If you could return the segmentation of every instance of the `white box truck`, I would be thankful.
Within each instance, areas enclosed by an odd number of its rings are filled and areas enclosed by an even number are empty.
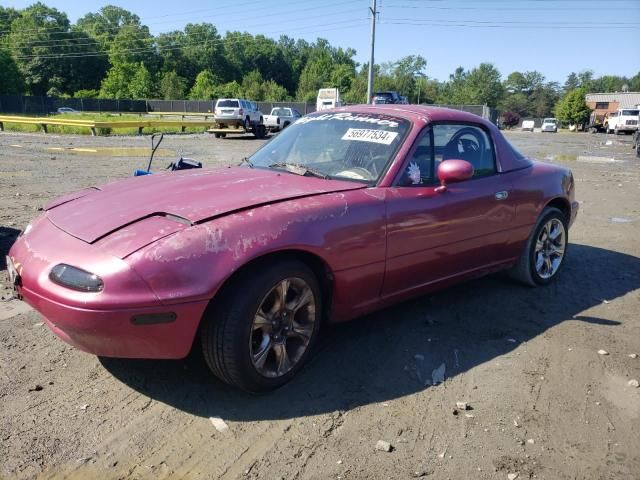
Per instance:
[[[317,98],[316,109],[318,111],[334,108],[342,105],[340,98],[339,90],[336,88],[322,88],[324,89],[319,89]]]

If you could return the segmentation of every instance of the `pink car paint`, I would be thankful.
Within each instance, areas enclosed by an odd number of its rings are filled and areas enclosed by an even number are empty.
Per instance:
[[[571,224],[577,213],[571,173],[562,167],[537,163],[516,154],[496,127],[479,117],[459,111],[407,105],[345,107],[332,112],[381,113],[410,120],[411,129],[391,165],[375,186],[354,182],[291,175],[274,170],[240,167],[183,171],[134,177],[67,195],[46,205],[46,210],[14,244],[9,254],[21,278],[16,291],[45,317],[50,328],[65,341],[85,351],[104,356],[139,358],[182,358],[189,353],[206,307],[235,272],[268,255],[297,255],[324,267],[331,290],[331,304],[327,321],[343,321],[444,286],[511,266],[518,258],[542,209],[551,204],[565,211]],[[408,188],[396,184],[419,133],[431,123],[451,121],[480,125],[489,132],[495,145],[498,174],[448,185],[445,191],[438,191],[438,185]],[[105,288],[99,293],[78,292],[59,285],[49,279],[50,270],[61,262],[101,276]],[[508,193],[504,200],[496,201],[496,192]],[[162,318],[162,322],[145,322],[145,318]]]

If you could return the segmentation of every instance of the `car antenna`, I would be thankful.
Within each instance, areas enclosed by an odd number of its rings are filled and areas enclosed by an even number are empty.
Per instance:
[[[163,133],[154,133],[151,137],[151,153],[149,162],[147,170],[147,172],[150,172],[151,167],[154,155],[156,151],[161,143],[163,139]],[[154,143],[155,139],[157,138],[159,137],[158,141]]]

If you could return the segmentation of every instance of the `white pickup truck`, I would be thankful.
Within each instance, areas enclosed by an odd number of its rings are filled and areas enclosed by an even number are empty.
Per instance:
[[[615,112],[608,114],[604,121],[604,128],[606,133],[632,132],[638,131],[640,113],[640,109],[637,108],[625,109],[619,109]]]
[[[291,124],[295,123],[298,119],[302,117],[302,114],[295,109],[287,107],[274,107],[269,115],[264,116],[264,124],[269,132],[276,132],[282,130]]]

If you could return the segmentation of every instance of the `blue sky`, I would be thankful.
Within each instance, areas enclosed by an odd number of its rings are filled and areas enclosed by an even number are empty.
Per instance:
[[[640,70],[640,0],[378,0],[379,20],[376,27],[376,63],[395,60],[406,55],[421,55],[427,59],[426,75],[443,81],[459,66],[470,68],[482,62],[493,62],[505,78],[512,71],[539,70],[550,80],[563,83],[569,73],[589,69],[594,70],[597,76],[605,74],[633,76]],[[358,63],[368,62],[370,24],[367,16],[371,0],[331,0],[319,1],[265,0],[224,1],[191,0],[182,3],[175,0],[120,0],[83,2],[67,0],[43,0],[46,4],[66,12],[72,22],[89,11],[97,11],[102,5],[115,4],[136,13],[154,34],[181,28],[187,23],[211,22],[223,33],[228,30],[240,30],[276,38],[282,33],[312,41],[319,36],[328,39],[332,45],[356,48]],[[34,2],[19,0],[3,0],[2,5],[23,8]]]

